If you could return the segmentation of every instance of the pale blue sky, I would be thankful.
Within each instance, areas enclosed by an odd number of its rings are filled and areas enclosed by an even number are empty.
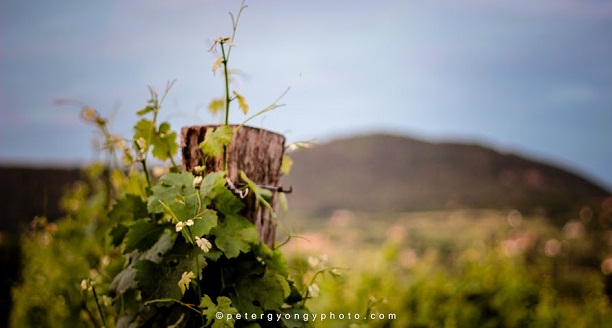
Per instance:
[[[230,64],[244,73],[234,87],[245,96],[253,111],[266,106],[290,86],[282,108],[251,122],[255,125],[282,132],[291,140],[317,139],[322,140],[374,131],[385,131],[434,140],[468,140],[551,162],[584,174],[612,190],[612,3],[608,1],[542,0],[390,1],[249,0],[240,24]],[[81,162],[97,158],[91,149],[92,129],[78,119],[78,108],[54,106],[55,99],[80,100],[108,116],[117,108],[112,127],[115,132],[129,138],[136,114],[148,97],[147,84],[161,90],[168,80],[177,80],[161,116],[175,127],[218,122],[204,108],[211,98],[221,96],[223,82],[209,70],[216,56],[208,51],[214,38],[231,34],[229,12],[238,10],[240,0],[117,1],[0,1],[0,162],[62,163]],[[235,110],[232,121],[240,123],[244,117]]]

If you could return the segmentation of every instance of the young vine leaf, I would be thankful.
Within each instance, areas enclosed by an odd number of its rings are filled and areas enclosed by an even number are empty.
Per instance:
[[[151,145],[153,146],[152,155],[156,158],[163,161],[170,159],[178,150],[177,135],[175,131],[171,130],[170,124],[167,122],[162,122],[159,127],[157,133],[155,133],[154,137],[151,141]]]
[[[152,155],[156,158],[163,161],[170,159],[178,150],[177,136],[176,132],[172,130],[170,124],[167,122],[162,122],[157,130],[154,121],[142,118],[134,127],[135,132],[133,137],[135,141],[143,140],[146,144],[138,146],[142,148],[141,151],[144,153],[152,146]]]
[[[216,305],[208,295],[204,295],[201,301],[199,306],[202,310],[202,314],[207,318],[206,326],[210,325],[212,321],[212,327],[215,328],[233,327],[236,320],[236,314],[238,314],[238,310],[232,306],[230,298],[223,296],[217,297],[217,303]],[[224,318],[217,319],[215,315],[218,313],[222,313],[225,315]],[[229,318],[230,314],[232,319],[226,319],[225,317]]]
[[[235,91],[233,91],[235,98],[238,102],[238,105],[239,107],[245,115],[248,113],[249,107],[244,97]]]
[[[224,110],[225,106],[225,98],[216,98],[212,100],[211,101],[208,106],[208,110],[214,115],[217,115],[217,113]]]
[[[186,291],[187,290],[188,290],[192,279],[196,277],[194,273],[190,271],[191,272],[184,272],[181,278],[178,283],[179,288],[181,289],[181,293],[184,295]]]
[[[139,149],[144,153],[147,151],[155,129],[155,124],[150,120],[143,118],[134,125],[134,131],[133,140],[137,141],[142,139],[145,143],[138,146],[145,149]]]
[[[157,107],[156,104],[155,97],[151,97],[153,98],[147,101],[148,105],[144,108],[141,110],[137,111],[137,115],[139,116],[143,116],[151,112],[153,112],[155,111]],[[152,93],[152,96],[156,94]]]
[[[285,155],[282,158],[280,172],[284,175],[289,175],[290,172],[293,165],[293,161],[289,156]]]
[[[210,157],[216,157],[223,154],[224,147],[228,146],[231,141],[233,134],[233,129],[227,125],[223,125],[216,128],[217,129],[209,128],[207,129],[205,134],[204,141],[201,142],[199,146],[205,156]]]

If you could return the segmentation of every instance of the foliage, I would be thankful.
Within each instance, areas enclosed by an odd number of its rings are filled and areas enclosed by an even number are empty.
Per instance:
[[[559,286],[568,281],[556,278],[554,261],[532,262],[527,253],[509,254],[496,233],[491,234],[493,243],[472,243],[448,246],[448,240],[415,238],[416,244],[407,245],[404,238],[389,237],[383,248],[373,251],[346,229],[342,232],[357,242],[337,253],[345,255],[353,268],[347,276],[324,255],[292,256],[289,263],[279,248],[271,248],[260,242],[256,228],[242,213],[244,192],[247,187],[260,206],[270,208],[268,190],[260,188],[242,172],[242,191],[227,180],[225,170],[201,175],[181,171],[173,160],[177,150],[176,134],[168,122],[158,122],[163,102],[173,83],[169,83],[161,97],[152,87],[146,106],[138,112],[133,136],[126,140],[111,133],[104,118],[91,107],[83,106],[82,118],[102,130],[111,159],[109,166],[95,165],[86,170],[90,179],[72,186],[62,201],[67,216],[52,224],[39,217],[22,239],[23,269],[22,283],[13,289],[14,307],[10,323],[15,327],[249,327],[270,326],[269,317],[283,318],[274,322],[274,327],[307,327],[312,321],[297,319],[320,314],[360,314],[347,319],[315,322],[321,326],[409,327],[468,326],[605,326],[612,316],[599,279],[589,279],[591,283],[579,285],[578,299],[561,295]],[[235,132],[228,126],[230,102],[236,101],[239,109],[246,114],[250,108],[242,95],[230,89],[228,63],[239,18],[245,7],[243,3],[237,17],[232,16],[233,37],[215,39],[222,53],[213,66],[213,71],[222,68],[226,88],[225,97],[213,100],[208,108],[214,112],[225,110],[224,125],[209,130],[200,148],[205,156],[215,157],[223,155]],[[149,155],[168,164],[161,174],[153,174],[147,165]],[[467,232],[460,237],[454,231],[453,242],[472,238]],[[284,158],[283,173],[290,171],[292,160]],[[583,277],[600,277],[592,270],[581,272]],[[275,102],[253,116],[281,106]],[[116,154],[122,154],[122,167]],[[347,255],[346,249],[358,250]],[[355,266],[360,260],[367,265]]]
[[[612,320],[612,308],[604,287],[604,281],[609,278],[599,265],[611,252],[611,247],[593,243],[600,239],[599,232],[584,230],[582,235],[575,234],[567,227],[576,226],[579,220],[571,221],[561,230],[541,217],[521,217],[517,211],[488,211],[450,211],[390,214],[355,213],[346,211],[338,212],[329,219],[327,227],[303,235],[307,238],[320,241],[315,245],[296,240],[285,250],[290,263],[307,278],[313,275],[306,270],[322,264],[303,261],[304,255],[326,253],[336,266],[347,268],[339,278],[322,280],[318,285],[320,293],[315,302],[310,303],[311,313],[345,314],[346,320],[328,320],[316,322],[323,327],[468,327],[609,327]],[[584,261],[592,257],[594,252],[600,260],[586,267]],[[357,248],[359,252],[346,252]]]
[[[21,284],[13,289],[14,306],[11,321],[11,327],[29,327],[102,326],[102,319],[98,314],[96,302],[93,296],[94,288],[100,295],[105,293],[104,282],[108,280],[108,274],[112,274],[123,262],[120,252],[114,251],[109,242],[108,230],[111,222],[105,214],[109,198],[108,182],[109,175],[101,165],[94,165],[86,171],[88,178],[87,182],[78,182],[63,196],[62,205],[67,213],[66,217],[54,223],[47,222],[45,218],[38,218],[33,221],[31,230],[21,240],[23,268]],[[102,297],[97,301],[101,304],[109,304],[110,298]],[[138,180],[143,176],[136,174],[130,179]]]
[[[160,323],[172,324],[178,319],[169,314],[180,311],[182,326],[201,326],[218,322],[214,317],[209,316],[212,300],[223,301],[216,306],[232,307],[238,311],[260,315],[267,311],[278,311],[282,306],[295,305],[286,301],[291,292],[287,268],[281,253],[259,242],[257,231],[252,223],[240,215],[242,204],[238,197],[226,188],[225,172],[210,173],[201,180],[201,187],[195,183],[198,179],[188,172],[166,174],[152,188],[146,202],[148,217],[139,219],[132,223],[122,242],[129,260],[110,285],[110,295],[125,308],[134,309],[146,308],[146,311],[124,312],[118,320],[123,323]],[[113,209],[115,215],[126,217],[131,215],[133,206],[128,206],[123,202],[134,202],[133,198],[119,199]],[[129,211],[123,215],[117,213],[121,207]],[[142,300],[132,297],[133,292],[138,292]],[[144,199],[140,207],[145,206]]]
[[[236,188],[227,180],[225,171],[194,175],[180,170],[173,159],[178,150],[177,136],[168,122],[157,121],[163,102],[174,82],[170,82],[161,96],[151,87],[147,106],[137,112],[139,119],[134,126],[134,133],[129,142],[109,131],[106,120],[93,108],[83,105],[82,118],[102,131],[111,160],[108,170],[100,165],[91,168],[89,184],[80,183],[63,199],[69,215],[55,223],[48,224],[45,219],[36,220],[36,227],[23,238],[24,266],[23,284],[14,289],[15,309],[12,316],[13,326],[47,326],[162,327],[231,327],[235,325],[257,327],[265,314],[305,311],[305,290],[298,290],[282,253],[262,243],[255,225],[242,215],[244,191]],[[244,97],[237,92],[229,90],[228,60],[239,17],[246,7],[243,3],[236,18],[232,15],[233,31],[232,38],[219,38],[214,42],[221,47],[222,57],[215,64],[223,67],[227,94],[222,104],[225,108],[225,125],[207,131],[205,140],[200,146],[204,157],[216,157],[224,153],[235,132],[228,124],[230,102],[236,100],[241,111],[246,114],[249,108]],[[151,176],[148,155],[170,163],[161,175]],[[262,206],[270,207],[255,184],[242,173],[243,181]],[[255,115],[280,106],[275,103]],[[247,312],[250,316],[231,316]],[[121,166],[117,157],[120,152],[122,156]],[[303,322],[291,327],[308,325]]]

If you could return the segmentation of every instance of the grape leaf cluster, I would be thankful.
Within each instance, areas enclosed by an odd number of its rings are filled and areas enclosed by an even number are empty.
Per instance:
[[[180,327],[219,327],[232,326],[237,322],[217,319],[214,315],[218,310],[225,314],[238,313],[248,313],[259,318],[268,313],[288,313],[298,310],[303,311],[301,294],[289,277],[287,264],[280,249],[272,249],[260,241],[255,225],[240,213],[244,205],[240,198],[227,188],[225,172],[210,172],[199,180],[190,172],[170,172],[160,178],[157,184],[152,187],[147,198],[129,194],[119,199],[109,212],[109,218],[117,222],[110,234],[113,245],[121,247],[126,259],[125,265],[115,276],[108,290],[115,303],[124,309],[118,320],[118,325],[131,326],[147,326],[164,321],[168,325],[178,322]],[[210,248],[201,248],[196,241],[206,239],[210,244]],[[297,326],[307,323],[296,323],[280,322],[279,325]],[[259,323],[255,320],[244,323],[256,327]]]

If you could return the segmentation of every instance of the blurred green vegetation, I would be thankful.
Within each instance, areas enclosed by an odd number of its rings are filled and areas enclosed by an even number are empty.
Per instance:
[[[596,208],[584,207],[576,217],[559,226],[554,218],[524,215],[514,210],[457,210],[426,212],[395,213],[336,211],[328,219],[287,216],[282,223],[303,238],[294,238],[281,248],[290,261],[293,275],[299,288],[307,288],[313,278],[316,285],[307,304],[314,314],[327,314],[328,320],[312,322],[317,327],[503,327],[612,327],[612,309],[606,290],[612,269],[612,233],[609,229],[612,215],[612,200],[608,199]],[[12,289],[13,305],[10,321],[11,327],[101,327],[103,322],[100,313],[104,313],[107,322],[115,322],[116,308],[105,295],[109,281],[124,264],[124,256],[111,251],[108,219],[106,213],[116,190],[127,191],[137,185],[134,181],[145,177],[134,176],[126,180],[97,166],[86,170],[87,181],[74,184],[61,203],[67,215],[55,223],[38,217],[21,239],[22,265],[21,282]],[[313,276],[323,266],[336,269],[325,271],[339,273]],[[346,315],[344,319],[329,320],[330,313]],[[308,256],[318,259],[314,268]],[[93,296],[93,289],[99,295],[97,302]],[[367,320],[373,314],[376,320]]]
[[[300,219],[306,240],[297,239],[287,245],[286,254],[295,254],[294,269],[305,274],[307,265],[299,259],[307,255],[328,258],[328,265],[339,268],[342,273],[340,277],[319,280],[319,296],[310,300],[309,306],[314,313],[352,315],[353,319],[320,321],[318,327],[345,327],[351,324],[357,327],[612,327],[612,307],[604,288],[610,269],[603,263],[610,254],[609,233],[589,229],[598,221],[586,207],[579,218],[570,221],[560,229],[541,217],[523,217],[518,211],[474,210],[429,212],[381,215],[338,211],[325,221]],[[376,320],[364,320],[375,314]]]
[[[57,221],[50,222],[44,217],[38,217],[33,220],[28,231],[20,237],[21,261],[21,277],[12,289],[12,309],[9,323],[10,327],[101,327],[103,320],[100,313],[104,313],[107,319],[113,319],[114,312],[109,298],[101,296],[106,294],[108,284],[116,272],[122,269],[125,260],[121,253],[111,247],[109,234],[111,222],[107,216],[111,195],[117,196],[117,190],[130,190],[136,180],[145,178],[139,172],[126,178],[123,172],[106,170],[103,165],[94,165],[83,170],[85,179],[74,183],[61,198],[60,205],[66,215]],[[97,302],[93,295],[94,289],[100,297]],[[99,303],[102,311],[96,309]]]

